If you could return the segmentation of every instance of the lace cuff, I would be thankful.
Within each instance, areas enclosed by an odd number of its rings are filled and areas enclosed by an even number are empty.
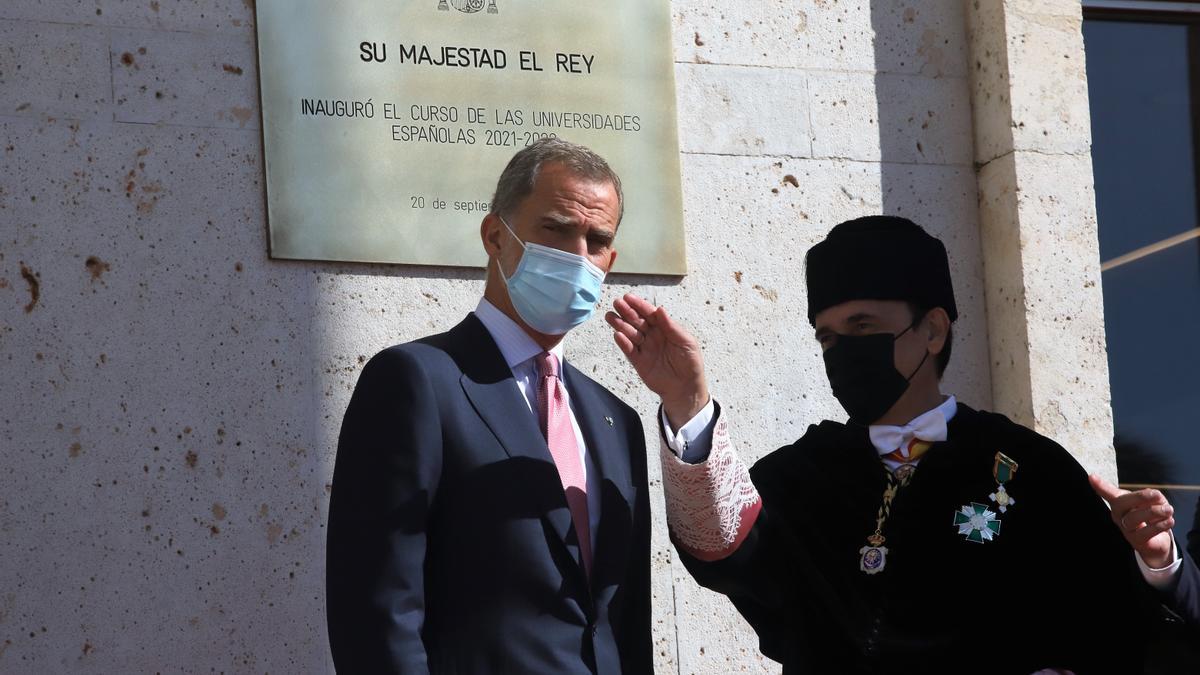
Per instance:
[[[707,459],[697,465],[681,461],[663,441],[660,449],[668,525],[675,541],[691,555],[701,560],[710,561],[722,559],[735,552],[751,529],[761,508],[761,499],[751,480],[745,464],[738,458],[730,441],[727,422],[719,418],[713,431],[712,448]]]

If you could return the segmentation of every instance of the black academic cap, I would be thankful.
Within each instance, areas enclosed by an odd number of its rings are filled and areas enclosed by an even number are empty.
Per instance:
[[[869,216],[843,222],[833,228],[824,240],[811,248],[806,255],[806,278],[808,290],[808,319],[815,326],[815,316],[825,309],[847,301],[860,299],[909,301],[926,308],[943,307],[952,322],[958,317],[945,247],[939,240],[908,219],[892,216]]]

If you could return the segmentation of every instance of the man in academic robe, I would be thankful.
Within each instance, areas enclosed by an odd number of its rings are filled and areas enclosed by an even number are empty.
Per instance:
[[[907,219],[875,216],[841,223],[807,254],[808,317],[821,349],[832,391],[849,415],[848,423],[825,420],[746,470],[734,451],[734,413],[710,398],[698,342],[661,309],[631,294],[619,299],[607,317],[616,341],[648,387],[661,396],[662,460],[669,530],[683,563],[701,585],[727,595],[758,634],[762,653],[784,664],[784,673],[1032,673],[1045,670],[1081,673],[1139,673],[1149,604],[1133,560],[1079,464],[1057,443],[994,413],[974,410],[940,391],[940,379],[949,359],[957,310],[945,250],[941,242]],[[766,378],[771,377],[767,364],[747,364]]]
[[[327,618],[333,662],[342,673],[394,673],[475,675],[547,673],[580,675],[652,672],[647,464],[642,427],[636,412],[565,360],[563,337],[593,313],[605,275],[617,257],[613,243],[622,214],[621,182],[606,162],[588,149],[552,138],[517,152],[501,175],[490,212],[481,223],[481,239],[489,259],[485,291],[475,311],[449,331],[383,350],[365,365],[342,423],[332,487],[327,548]]]

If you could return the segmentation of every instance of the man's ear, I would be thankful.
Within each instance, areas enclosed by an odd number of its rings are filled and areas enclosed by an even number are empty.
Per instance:
[[[927,313],[924,319],[924,331],[929,353],[936,356],[944,349],[951,322],[945,310],[940,307],[935,307]]]
[[[501,242],[506,232],[503,224],[495,213],[488,213],[481,222],[480,229],[481,241],[490,259],[498,256],[501,248]]]

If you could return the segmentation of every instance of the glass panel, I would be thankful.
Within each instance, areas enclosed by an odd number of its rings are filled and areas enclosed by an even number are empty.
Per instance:
[[[1086,20],[1084,30],[1093,139],[1093,163],[1100,227],[1101,261],[1106,261],[1195,227],[1197,202],[1189,76],[1189,25]]]
[[[1105,272],[1103,277],[1110,374],[1117,440],[1124,455],[1131,451],[1147,458],[1134,463],[1129,455],[1122,457],[1122,481],[1141,483],[1180,483],[1200,485],[1200,436],[1196,432],[1196,419],[1200,414],[1200,240],[1196,239]]]

